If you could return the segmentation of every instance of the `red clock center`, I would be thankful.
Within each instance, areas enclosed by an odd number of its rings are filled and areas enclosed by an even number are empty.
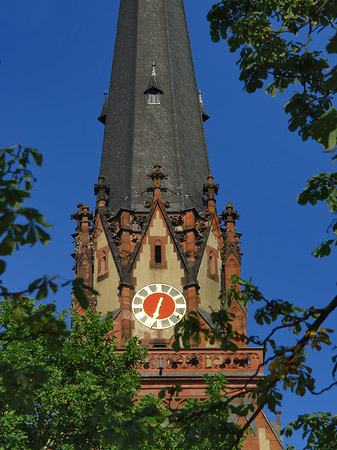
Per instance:
[[[146,297],[143,304],[143,308],[145,312],[149,317],[161,320],[170,317],[174,313],[175,309],[175,303],[171,296],[162,292],[156,292]]]

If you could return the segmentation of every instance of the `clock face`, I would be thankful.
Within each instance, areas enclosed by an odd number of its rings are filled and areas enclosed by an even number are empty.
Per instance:
[[[186,312],[186,301],[182,294],[175,288],[166,284],[151,284],[140,289],[135,295],[133,299],[132,306],[133,312],[137,320],[142,324],[151,329],[163,329],[172,327],[175,325],[182,319]]]

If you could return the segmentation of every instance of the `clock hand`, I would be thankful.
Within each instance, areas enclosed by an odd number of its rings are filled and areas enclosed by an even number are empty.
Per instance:
[[[161,305],[163,301],[163,299],[164,298],[160,297],[156,310],[153,315],[153,319],[157,319],[158,315],[159,317],[159,312]]]

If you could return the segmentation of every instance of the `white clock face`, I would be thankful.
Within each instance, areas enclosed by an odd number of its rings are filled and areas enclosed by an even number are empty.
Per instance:
[[[186,312],[186,301],[182,294],[175,288],[166,284],[151,284],[144,287],[135,294],[132,304],[133,313],[138,321],[145,326],[152,329],[163,329],[173,327],[182,319]]]

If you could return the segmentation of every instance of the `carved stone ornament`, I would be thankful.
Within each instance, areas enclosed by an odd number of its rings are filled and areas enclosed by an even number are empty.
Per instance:
[[[160,365],[163,371],[170,372],[183,370],[187,372],[194,372],[199,370],[206,371],[219,370],[234,371],[239,369],[244,370],[253,369],[257,368],[262,361],[261,356],[257,352],[246,350],[228,353],[211,349],[206,351],[199,350],[195,354],[191,351],[181,352],[176,353],[168,350],[153,351],[149,352],[144,363],[139,369],[144,369],[149,372],[154,372],[158,371],[158,365],[160,360]]]
[[[218,194],[219,186],[219,184],[213,184],[214,175],[213,177],[210,173],[207,178],[208,178],[208,183],[204,183],[203,188],[203,193],[209,195],[207,196],[211,199],[214,199],[215,194]]]
[[[155,187],[157,187],[161,186],[161,180],[169,178],[168,177],[168,175],[162,171],[161,170],[161,165],[157,163],[157,164],[154,165],[154,169],[156,169],[147,175],[148,179],[152,179]]]
[[[240,215],[236,212],[238,211],[233,209],[233,204],[232,204],[229,202],[226,206],[226,210],[224,210],[220,216],[221,221],[224,221],[226,225],[230,222],[235,224],[235,221],[240,219]]]
[[[98,183],[94,185],[94,193],[97,197],[97,199],[98,201],[103,200],[107,200],[108,197],[110,193],[110,185],[109,183],[105,183],[105,178],[102,176],[101,175],[98,179],[99,182]]]

